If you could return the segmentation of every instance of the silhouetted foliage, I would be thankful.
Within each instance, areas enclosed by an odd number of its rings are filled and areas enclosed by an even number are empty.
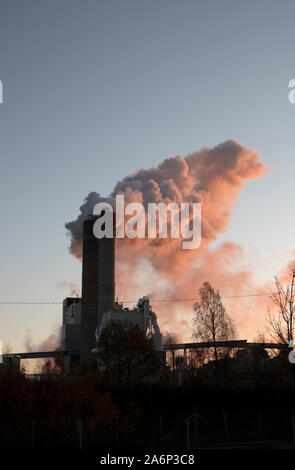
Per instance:
[[[98,354],[99,366],[100,374],[103,380],[109,384],[123,385],[126,384],[136,384],[148,381],[152,381],[156,379],[159,373],[159,365],[156,359],[155,351],[152,343],[138,325],[127,320],[110,321],[104,329],[100,338],[100,350]]]

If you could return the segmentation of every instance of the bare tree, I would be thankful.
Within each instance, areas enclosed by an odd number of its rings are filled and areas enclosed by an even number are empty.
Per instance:
[[[264,331],[258,330],[257,329],[256,335],[253,339],[253,342],[260,343],[270,343],[271,341],[266,338],[266,335]]]
[[[290,341],[294,339],[294,325],[295,303],[295,269],[290,267],[287,283],[284,284],[275,276],[275,290],[271,291],[271,300],[277,308],[276,314],[271,314],[268,308],[268,321],[269,325],[268,332],[275,341],[289,344]]]
[[[215,362],[216,372],[218,381],[219,381],[218,360],[226,354],[224,348],[217,348],[219,347],[215,344],[220,341],[225,341],[233,339],[235,335],[235,328],[233,322],[226,312],[221,300],[219,292],[212,287],[209,282],[205,282],[199,290],[200,300],[194,304],[195,315],[193,319],[194,329],[193,337],[198,341],[213,342],[213,358]]]
[[[274,339],[272,337],[270,338],[267,336],[265,331],[257,330],[255,337],[253,338],[253,342],[255,343],[259,343],[263,344],[268,343],[275,343]],[[280,350],[274,349],[268,349],[267,352],[270,358],[272,359],[277,356],[280,352]]]

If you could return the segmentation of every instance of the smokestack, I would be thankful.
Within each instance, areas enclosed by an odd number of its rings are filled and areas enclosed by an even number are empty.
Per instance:
[[[95,332],[97,325],[101,322],[102,314],[112,307],[115,297],[115,238],[109,238],[97,239],[93,233],[93,226],[97,217],[91,217],[84,221],[83,228],[83,249],[82,282],[82,304],[81,323],[80,354],[81,360],[88,362],[93,360],[93,356],[91,350],[96,346],[95,339]]]
[[[104,238],[99,241],[98,283],[98,323],[100,323],[102,319],[102,315],[107,311],[111,309],[115,300],[115,237],[111,238]]]

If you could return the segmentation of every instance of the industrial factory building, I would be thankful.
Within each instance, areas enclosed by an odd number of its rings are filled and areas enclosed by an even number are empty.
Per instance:
[[[90,216],[84,221],[83,228],[82,291],[82,297],[67,297],[63,302],[62,316],[61,349],[53,351],[42,351],[7,354],[3,355],[3,364],[0,360],[0,373],[13,363],[19,370],[21,359],[53,358],[60,356],[61,351],[65,356],[66,371],[79,361],[85,365],[97,362],[97,353],[99,349],[100,336],[103,329],[111,320],[127,320],[139,326],[142,331],[151,339],[161,363],[165,366],[166,360],[166,354],[163,348],[162,335],[158,326],[156,314],[152,311],[148,298],[144,297],[138,301],[137,306],[132,309],[124,308],[122,304],[115,302],[115,251],[116,241],[115,237],[98,239],[94,236],[93,229],[97,216]]]
[[[162,365],[166,366],[166,352],[170,351],[174,354],[179,351],[183,351],[183,368],[187,367],[188,352],[198,349],[217,347],[224,347],[240,349],[252,349],[258,346],[265,349],[286,349],[286,344],[258,343],[249,343],[245,340],[239,340],[211,342],[172,344],[166,344],[163,348],[163,341],[156,315],[151,308],[148,297],[142,297],[133,309],[124,308],[122,304],[115,300],[115,253],[116,241],[115,237],[98,239],[94,236],[93,227],[97,217],[91,216],[83,223],[83,251],[82,274],[82,297],[67,297],[63,302],[63,311],[61,341],[61,350],[3,354],[3,364],[0,360],[0,374],[11,366],[19,370],[21,359],[51,358],[58,357],[62,351],[65,358],[66,371],[79,361],[86,365],[98,363],[97,354],[100,350],[101,333],[111,320],[127,320],[139,326],[146,336],[151,339],[158,357]]]
[[[157,322],[157,317],[150,307],[148,298],[139,299],[137,306],[133,309],[123,308],[122,304],[115,302],[115,251],[116,241],[115,237],[98,239],[93,235],[93,226],[97,217],[90,217],[83,223],[83,254],[82,277],[82,298],[66,298],[63,303],[63,317],[61,349],[66,355],[79,357],[83,363],[90,363],[95,361],[95,353],[99,351],[99,343],[102,330],[111,320],[127,320],[139,326],[151,339],[156,350],[161,356],[165,365],[165,353],[163,349],[162,335]]]

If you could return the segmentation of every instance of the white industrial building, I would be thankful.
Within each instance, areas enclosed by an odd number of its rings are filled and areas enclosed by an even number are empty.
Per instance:
[[[116,320],[124,321],[126,320],[138,325],[143,332],[152,340],[156,351],[163,351],[163,340],[157,320],[157,316],[152,310],[147,297],[142,297],[138,302],[136,307],[132,309],[126,308],[120,303],[114,302],[113,307],[103,314],[101,322],[97,326],[96,330],[92,332],[96,340],[96,347],[92,349],[92,353],[98,352],[99,348],[100,337],[103,330],[111,320]],[[63,302],[62,349],[64,351],[70,352],[71,351],[80,352],[80,346],[81,324],[82,299],[70,297],[65,299]]]
[[[124,308],[121,303],[115,302],[112,308],[103,314],[101,323],[98,326],[95,333],[97,345],[93,352],[99,350],[100,337],[103,330],[110,321],[126,321],[126,320],[138,325],[143,332],[152,340],[156,351],[163,351],[163,339],[157,321],[157,316],[152,310],[147,297],[142,297],[138,302],[137,307],[132,309]]]

